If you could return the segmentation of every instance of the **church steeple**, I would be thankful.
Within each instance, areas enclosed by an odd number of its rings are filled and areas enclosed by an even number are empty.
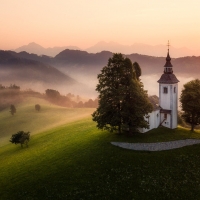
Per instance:
[[[168,46],[167,44],[168,48],[168,53],[166,59],[166,64],[164,66],[164,73],[167,74],[172,74],[173,72],[173,67],[171,63],[171,59],[169,53],[169,47],[170,45],[168,40]]]
[[[167,45],[168,47],[168,51],[166,59],[166,62],[164,66],[164,72],[158,81],[158,83],[165,83],[169,84],[178,83],[179,81],[173,73],[173,67],[171,63],[171,58],[169,54],[169,45],[170,47],[169,40]]]
[[[161,108],[160,113],[160,120],[162,125],[169,128],[173,129],[177,127],[177,120],[178,100],[178,84],[179,80],[178,80],[173,72],[173,67],[171,63],[171,59],[169,53],[169,47],[170,45],[168,40],[168,50],[166,60],[166,62],[164,66],[164,73],[163,73],[158,81],[159,85],[159,104]]]

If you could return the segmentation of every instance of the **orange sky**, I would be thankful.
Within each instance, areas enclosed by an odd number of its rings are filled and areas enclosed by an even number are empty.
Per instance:
[[[100,41],[112,41],[127,45],[138,43],[143,43],[153,45],[166,44],[169,39],[173,47],[181,47],[185,46],[192,49],[200,49],[200,1],[198,0],[108,0],[0,0],[0,49],[13,49],[31,42],[35,42],[45,47],[64,46],[72,45],[77,46],[83,49],[91,46]]]

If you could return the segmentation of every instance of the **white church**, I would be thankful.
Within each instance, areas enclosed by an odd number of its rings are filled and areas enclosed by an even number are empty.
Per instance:
[[[159,98],[156,96],[150,96],[149,99],[153,106],[153,111],[146,116],[146,119],[149,123],[149,129],[141,128],[139,131],[143,133],[155,128],[158,128],[160,125],[168,128],[173,129],[177,127],[178,97],[178,83],[179,81],[173,73],[173,67],[171,63],[171,59],[169,53],[169,47],[168,49],[168,53],[166,59],[166,63],[164,66],[164,71],[160,78],[157,82],[159,83]]]

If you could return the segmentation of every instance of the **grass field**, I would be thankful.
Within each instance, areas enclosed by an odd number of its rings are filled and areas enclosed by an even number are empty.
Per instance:
[[[69,123],[70,122],[75,121],[84,117],[90,116],[94,109],[88,109],[82,108],[78,109],[74,109],[62,107],[51,104],[43,99],[36,98],[30,97],[32,98],[27,98],[21,103],[16,105],[17,112],[13,117],[10,113],[8,108],[0,112],[0,146],[4,145],[9,143],[9,140],[12,134],[22,130],[25,131],[30,131],[32,135],[39,133],[39,132],[47,130],[60,125]],[[42,110],[38,112],[35,110],[35,104],[40,104]]]
[[[133,151],[119,148],[111,145],[110,141],[137,142],[154,142],[167,141],[188,138],[200,138],[200,132],[192,133],[186,129],[180,127],[175,130],[171,130],[164,128],[153,130],[146,134],[138,134],[130,138],[109,133],[105,131],[96,130],[95,124],[89,116],[78,119],[31,136],[31,140],[28,148],[22,148],[18,145],[10,144],[0,147],[0,158],[1,162],[0,167],[0,200],[17,199],[23,200],[54,199],[73,199],[77,200],[82,199],[132,199],[145,200],[150,199],[154,200],[169,199],[200,199],[200,145],[195,145],[173,150],[158,152]]]

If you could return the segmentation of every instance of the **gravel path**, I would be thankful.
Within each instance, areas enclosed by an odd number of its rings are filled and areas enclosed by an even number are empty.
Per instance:
[[[198,139],[186,139],[184,140],[180,140],[167,142],[149,143],[129,143],[115,142],[111,142],[111,144],[122,148],[134,150],[141,151],[158,151],[169,150],[179,148],[186,146],[197,144],[200,144],[200,140]]]

